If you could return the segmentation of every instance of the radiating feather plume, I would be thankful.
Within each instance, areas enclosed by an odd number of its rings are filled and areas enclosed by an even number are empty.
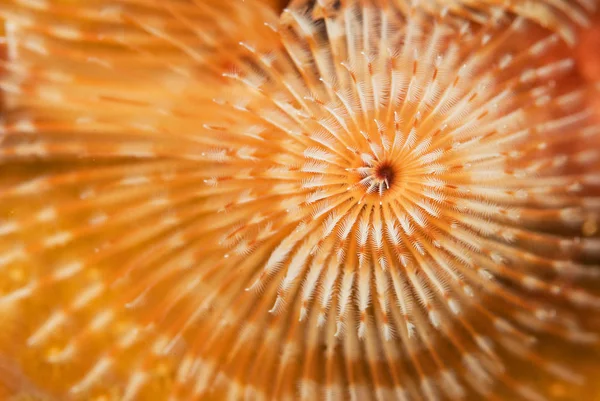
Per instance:
[[[484,24],[491,19],[496,19],[501,17],[504,11],[508,11],[534,21],[544,27],[558,33],[568,42],[573,45],[577,40],[577,32],[579,27],[590,25],[590,16],[599,9],[600,5],[597,0],[439,0],[379,0],[375,3],[379,5],[391,4],[400,12],[406,15],[411,14],[415,8],[435,16],[456,18],[455,22],[460,24],[462,20],[467,19],[480,24]],[[318,19],[333,15],[345,1],[335,0],[291,0],[289,7],[298,10],[310,9],[313,18]]]
[[[23,50],[34,33],[53,43],[47,52],[17,51],[4,65],[2,92],[8,101],[0,157],[6,176],[0,189],[0,316],[10,316],[20,330],[0,343],[0,348],[37,386],[61,398],[85,399],[114,395],[119,399],[357,400],[544,399],[547,391],[509,367],[524,364],[559,379],[579,383],[582,377],[536,346],[550,337],[568,347],[588,349],[598,342],[598,291],[600,239],[593,227],[600,213],[600,127],[588,101],[600,88],[580,85],[568,76],[574,65],[558,34],[537,32],[528,21],[511,16],[463,28],[415,9],[407,15],[389,2],[346,0],[316,23],[309,14],[290,9],[279,20],[264,15],[270,33],[202,58],[184,46],[204,26],[194,18],[209,2],[115,1],[129,10],[123,43],[101,49],[116,67],[116,76],[87,66],[97,48],[54,36],[44,12],[60,12],[60,7],[39,10],[32,6],[46,2],[4,2],[0,8],[13,32],[8,42]],[[68,80],[41,80],[53,71],[67,71]],[[181,78],[178,92],[158,77]],[[43,14],[27,23],[18,19],[28,11]],[[51,57],[55,54],[82,54],[82,60]],[[150,20],[142,7],[161,23],[149,27]],[[184,78],[173,66],[194,72]],[[147,52],[161,56],[148,65]]]

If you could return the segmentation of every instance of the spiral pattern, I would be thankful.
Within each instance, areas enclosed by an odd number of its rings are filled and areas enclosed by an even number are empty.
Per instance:
[[[589,101],[600,89],[579,85],[569,74],[574,64],[559,33],[541,32],[523,18],[505,15],[482,24],[433,17],[417,8],[404,9],[386,1],[344,1],[314,22],[314,15],[287,9],[279,20],[265,11],[266,33],[217,52],[229,54],[226,62],[202,52],[201,24],[194,17],[206,3],[126,0],[111,18],[128,28],[120,38],[104,38],[99,47],[85,48],[89,34],[61,36],[39,15],[28,22],[17,18],[26,7],[34,14],[59,13],[62,8],[40,9],[35,1],[8,3],[0,8],[10,23],[13,52],[0,83],[7,105],[0,159],[9,176],[1,186],[0,263],[0,316],[9,323],[0,346],[44,392],[74,399],[263,400],[341,400],[546,399],[547,394],[509,369],[516,363],[528,364],[563,380],[580,383],[582,376],[537,350],[537,341],[551,337],[585,348],[597,343],[599,306],[600,127]]]
[[[471,20],[483,25],[491,18],[496,18],[506,11],[525,17],[549,29],[558,33],[570,44],[576,43],[577,31],[578,26],[589,26],[589,16],[598,9],[598,2],[594,0],[529,0],[525,1],[515,0],[381,0],[374,2],[381,7],[389,3],[405,14],[409,14],[411,9],[417,7],[422,11],[435,15],[458,17],[458,23],[464,19]],[[343,0],[291,0],[290,7],[300,11],[311,10],[313,18],[320,19],[335,12],[341,5],[347,3]]]

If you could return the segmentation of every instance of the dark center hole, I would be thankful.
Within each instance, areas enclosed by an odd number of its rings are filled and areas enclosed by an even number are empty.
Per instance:
[[[377,167],[375,171],[375,175],[378,180],[385,181],[390,188],[394,181],[396,174],[395,170],[394,170],[393,166],[387,163],[383,163]]]

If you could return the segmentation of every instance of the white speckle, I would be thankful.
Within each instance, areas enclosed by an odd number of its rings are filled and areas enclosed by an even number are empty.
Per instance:
[[[141,122],[134,121],[129,124],[134,129],[146,132],[157,133],[157,127],[154,125],[149,123]]]
[[[14,129],[17,131],[25,133],[34,133],[38,130],[37,129],[35,125],[31,119],[21,119],[14,124]]]
[[[149,200],[149,205],[154,206],[164,206],[169,205],[169,203],[170,201],[168,196],[166,195],[162,195],[164,196],[158,196],[153,198]]]
[[[72,40],[76,40],[81,39],[82,35],[80,30],[72,26],[61,26],[57,25],[49,29],[49,32],[60,38]]]
[[[461,309],[460,305],[456,300],[451,298],[451,299],[448,300],[448,304],[453,314],[457,315],[460,314]]]
[[[0,268],[12,263],[17,260],[24,259],[27,255],[24,250],[20,247],[14,247],[14,248],[5,252],[0,254]]]
[[[426,396],[425,398],[432,401],[436,400],[436,401],[440,399],[438,395],[437,389],[434,384],[435,380],[427,376],[424,376],[421,380],[421,381],[420,385],[424,395]]]
[[[78,310],[84,307],[97,297],[101,295],[105,288],[104,283],[99,282],[89,286],[82,291],[75,299],[72,304],[73,309]]]
[[[583,221],[581,210],[576,208],[566,208],[560,211],[560,219],[565,223],[569,223],[576,224],[582,221]]]
[[[488,271],[484,269],[478,269],[477,271],[480,276],[487,280],[491,280],[490,281],[494,279],[494,276]]]
[[[458,380],[454,372],[449,370],[445,370],[440,373],[440,383],[443,388],[445,392],[452,396],[452,399],[460,399],[464,398],[465,394],[465,389],[461,385]]]
[[[470,374],[472,374],[477,381],[484,383],[491,383],[491,378],[487,372],[482,365],[480,360],[475,356],[471,354],[465,354],[463,357],[463,363]]]
[[[98,213],[94,215],[88,220],[88,223],[93,226],[105,223],[107,221],[108,217],[106,214],[102,213]]]
[[[116,153],[117,155],[136,157],[143,158],[147,158],[155,156],[155,152],[154,152],[152,144],[124,144],[117,148]]]
[[[114,316],[114,312],[111,310],[105,310],[96,314],[92,320],[89,325],[91,331],[99,331],[107,325],[113,320]]]
[[[42,39],[38,37],[39,38],[30,38],[32,37],[28,38],[24,41],[23,46],[24,47],[36,53],[47,56],[49,53],[46,47],[45,41]]]
[[[52,247],[64,245],[70,241],[73,237],[71,233],[66,231],[63,231],[51,236],[50,236],[44,240],[44,246],[48,248],[52,248]]]
[[[79,125],[93,124],[95,121],[95,119],[93,117],[89,116],[84,116],[76,118],[75,123]]]
[[[128,186],[132,186],[137,185],[149,183],[150,181],[149,177],[141,175],[133,175],[125,177],[121,180],[120,185]]]
[[[140,332],[139,328],[134,327],[126,331],[124,335],[119,339],[118,344],[120,348],[125,349],[129,348],[130,347],[135,343],[139,336]]]
[[[30,347],[36,346],[43,342],[47,337],[55,331],[66,319],[66,314],[61,310],[53,313],[44,324],[35,331],[27,340],[27,345]]]
[[[6,81],[0,81],[0,88],[3,92],[10,93],[15,95],[19,95],[22,91],[21,87],[18,83]]]
[[[103,67],[107,69],[113,69],[113,68],[112,64],[108,61],[107,60],[96,57],[87,57],[85,60],[91,64],[95,64]]]
[[[99,14],[105,17],[117,17],[121,16],[122,11],[122,7],[120,6],[115,5],[112,5],[103,7],[102,8],[99,12]]]
[[[166,226],[172,226],[176,225],[180,223],[180,219],[178,217],[174,216],[167,216],[161,220],[161,225]]]
[[[41,210],[36,217],[39,222],[49,222],[56,219],[57,215],[56,209],[50,206]]]
[[[90,387],[104,375],[109,369],[113,363],[113,359],[107,356],[103,356],[92,368],[85,376],[80,382],[73,386],[70,390],[71,393],[76,394],[82,392],[86,390]]]
[[[46,10],[50,7],[49,6],[48,2],[45,0],[16,0],[16,3],[23,5],[23,6],[39,10]]]
[[[38,90],[38,95],[44,100],[50,102],[57,103],[61,103],[64,99],[62,92],[61,92],[55,88],[47,87],[40,87]]]
[[[0,225],[0,236],[1,236],[14,233],[20,229],[20,224],[16,222],[12,221],[11,221],[1,224]],[[0,259],[1,261],[1,257],[0,255]]]
[[[27,286],[19,289],[8,294],[0,298],[0,306],[9,305],[14,302],[27,298],[32,295],[35,289],[36,289],[37,283],[33,282]]]
[[[64,266],[56,270],[53,275],[54,279],[58,281],[67,279],[73,276],[82,270],[84,266],[82,262],[79,261],[75,261]]]
[[[152,352],[156,355],[166,355],[168,351],[168,347],[171,342],[171,339],[164,335],[162,335],[155,341],[152,347]]]
[[[48,153],[46,147],[44,143],[40,141],[34,141],[36,142],[22,144],[15,147],[15,154],[19,156],[43,156]]]
[[[538,281],[536,278],[529,276],[524,276],[521,280],[522,283],[525,288],[532,290],[537,288],[538,286]]]
[[[547,401],[545,397],[535,391],[530,387],[525,385],[520,385],[515,388],[518,394],[519,394],[524,398],[530,401]]]
[[[49,355],[46,360],[51,363],[63,363],[73,357],[76,351],[76,347],[72,341],[58,353]]]
[[[96,193],[95,189],[91,188],[90,188],[83,190],[79,195],[80,199],[85,200],[83,199],[88,199],[96,195]]]
[[[477,335],[476,337],[475,335],[475,340],[479,347],[486,352],[492,352],[490,351],[494,349],[494,344],[490,339],[490,338],[479,335]]]
[[[58,70],[49,70],[45,72],[45,74],[49,80],[58,82],[63,83],[72,83],[74,80],[73,76],[62,71]]]
[[[523,83],[529,82],[536,78],[536,71],[533,69],[526,69],[520,76],[520,82]]]
[[[131,375],[124,393],[122,400],[125,401],[130,401],[134,400],[137,394],[147,379],[148,377],[147,373],[141,371],[137,371]]]

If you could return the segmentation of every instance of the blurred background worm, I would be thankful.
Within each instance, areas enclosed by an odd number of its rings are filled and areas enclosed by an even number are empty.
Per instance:
[[[597,11],[598,5],[597,0],[444,0],[381,0],[379,4],[389,3],[405,14],[409,13],[412,8],[417,7],[423,11],[435,15],[448,15],[457,17],[456,22],[465,19],[471,20],[480,24],[484,24],[500,12],[507,11],[529,19],[542,26],[558,33],[568,42],[573,45],[576,41],[578,26],[590,27],[590,15]],[[346,0],[291,0],[288,7],[299,9],[311,7],[317,15],[325,10],[338,7],[346,2]]]

